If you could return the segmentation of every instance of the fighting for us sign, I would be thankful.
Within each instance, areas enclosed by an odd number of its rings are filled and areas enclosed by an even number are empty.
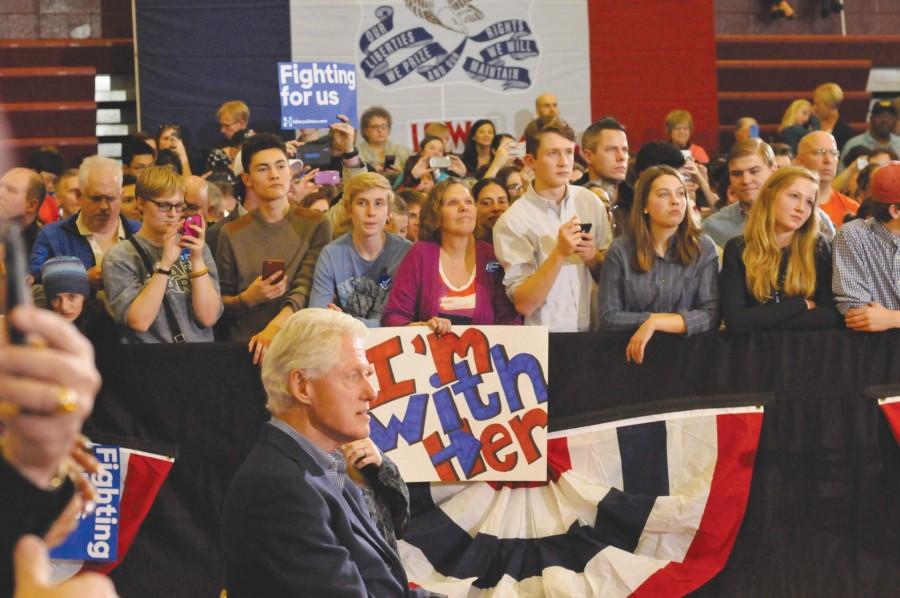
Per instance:
[[[291,0],[292,60],[356,64],[359,111],[376,104],[386,106],[394,117],[393,140],[414,147],[414,123],[441,121],[456,122],[488,117],[499,131],[519,135],[534,114],[534,99],[543,92],[553,92],[559,99],[562,116],[580,131],[590,123],[590,86],[586,0]]]

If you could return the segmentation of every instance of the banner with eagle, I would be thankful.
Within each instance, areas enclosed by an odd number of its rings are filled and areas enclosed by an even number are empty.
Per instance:
[[[395,118],[392,139],[414,148],[421,135],[419,123],[443,121],[464,134],[467,124],[478,118],[489,118],[497,131],[518,135],[535,115],[534,100],[545,91],[559,96],[561,115],[578,131],[590,125],[590,84],[588,48],[587,3],[583,0],[552,1],[548,0],[408,0],[391,2],[384,0],[291,0],[292,61],[325,60],[357,64],[358,75],[358,104],[361,111],[372,104],[389,106]]]

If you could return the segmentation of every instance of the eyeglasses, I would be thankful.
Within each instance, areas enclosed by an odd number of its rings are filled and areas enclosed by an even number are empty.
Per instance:
[[[509,184],[511,185],[507,185],[508,190],[513,191],[517,191],[522,189],[524,185],[520,184]]]
[[[166,202],[159,202],[155,200],[151,199],[145,199],[148,201],[156,205],[158,210],[162,213],[169,213],[174,209],[176,213],[182,213],[185,209],[187,207],[185,203],[173,204]]]
[[[375,124],[373,125],[371,124],[367,126],[368,129],[379,130],[388,130],[389,126],[386,124]]]
[[[810,154],[815,155],[821,157],[828,155],[834,158],[838,158],[840,156],[840,152],[836,149],[831,150],[824,148],[819,148],[809,152]]]

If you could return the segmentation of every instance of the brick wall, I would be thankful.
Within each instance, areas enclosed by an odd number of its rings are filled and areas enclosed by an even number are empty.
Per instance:
[[[1,0],[0,5],[0,39],[22,38],[27,39],[68,38],[96,38],[102,36],[101,17],[101,0]],[[126,0],[119,0],[121,2],[131,4]]]

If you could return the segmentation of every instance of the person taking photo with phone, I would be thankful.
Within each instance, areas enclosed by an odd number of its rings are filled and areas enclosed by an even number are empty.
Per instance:
[[[216,266],[209,249],[205,243],[205,223],[199,215],[181,219],[186,207],[184,179],[168,167],[150,167],[141,174],[136,184],[136,200],[143,215],[143,224],[137,234],[113,247],[106,255],[103,262],[104,285],[124,343],[157,343],[210,342],[214,340],[212,327],[218,320],[223,310]]]

